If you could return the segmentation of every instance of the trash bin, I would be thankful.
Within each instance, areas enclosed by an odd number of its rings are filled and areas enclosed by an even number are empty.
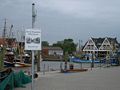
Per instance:
[[[70,64],[69,67],[70,70],[73,70],[74,69],[74,65],[72,64]]]

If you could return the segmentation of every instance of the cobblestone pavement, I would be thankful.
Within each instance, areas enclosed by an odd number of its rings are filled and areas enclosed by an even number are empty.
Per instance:
[[[45,73],[45,75],[42,74],[44,73],[40,73],[39,76],[40,77],[35,80],[35,86],[34,90],[120,90],[120,67],[111,67],[109,68],[96,68],[92,70],[88,70],[87,72],[71,73],[67,73],[51,72]],[[17,88],[14,90],[31,90],[31,84],[29,84],[25,86],[27,87],[25,88]]]

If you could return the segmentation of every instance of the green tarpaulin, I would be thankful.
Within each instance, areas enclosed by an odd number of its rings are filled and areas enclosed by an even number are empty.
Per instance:
[[[25,75],[23,71],[21,71],[17,73],[11,72],[8,76],[8,77],[3,80],[0,84],[0,90],[14,90],[15,87],[24,87],[24,84],[30,83],[31,82],[31,78],[29,76]]]

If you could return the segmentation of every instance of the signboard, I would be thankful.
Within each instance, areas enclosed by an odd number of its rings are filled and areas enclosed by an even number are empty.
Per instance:
[[[41,50],[41,30],[35,29],[26,29],[25,32],[25,50]]]

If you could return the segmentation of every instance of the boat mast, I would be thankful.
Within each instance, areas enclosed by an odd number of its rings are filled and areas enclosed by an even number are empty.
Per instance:
[[[8,38],[13,38],[13,32],[12,31],[13,25],[11,25],[9,34]]]
[[[6,20],[5,18],[4,26],[3,33],[2,37],[5,38],[6,38]]]

